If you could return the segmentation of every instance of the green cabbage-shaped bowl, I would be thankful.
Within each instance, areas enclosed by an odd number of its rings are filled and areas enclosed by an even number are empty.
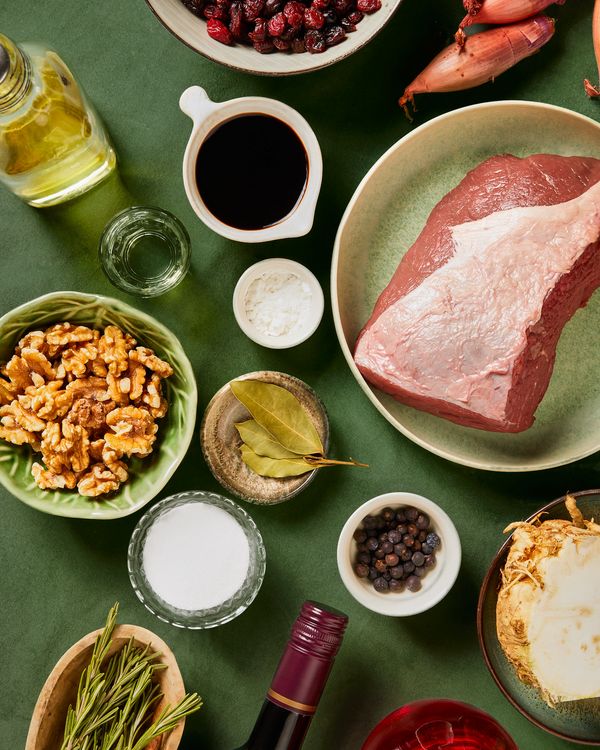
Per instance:
[[[167,328],[151,317],[116,299],[74,292],[56,292],[39,297],[16,308],[0,318],[0,362],[9,359],[24,332],[47,327],[58,322],[69,321],[100,329],[112,323],[135,337],[139,344],[152,348],[158,356],[169,362],[174,370],[173,376],[166,381],[169,409],[165,418],[158,420],[159,430],[153,453],[145,459],[129,459],[130,478],[117,492],[102,500],[83,497],[75,491],[60,490],[52,491],[38,489],[31,474],[31,465],[37,458],[29,446],[17,447],[0,439],[0,481],[10,493],[28,505],[47,513],[68,517],[106,520],[126,516],[142,508],[161,491],[175,471],[186,453],[194,432],[197,403],[197,389],[192,367],[179,341]]]

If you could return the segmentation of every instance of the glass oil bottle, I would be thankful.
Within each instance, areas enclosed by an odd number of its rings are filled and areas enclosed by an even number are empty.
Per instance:
[[[35,207],[52,206],[78,196],[96,185],[115,169],[116,156],[102,123],[71,72],[55,51],[38,44],[27,43],[18,46],[0,33],[0,181],[24,201]]]

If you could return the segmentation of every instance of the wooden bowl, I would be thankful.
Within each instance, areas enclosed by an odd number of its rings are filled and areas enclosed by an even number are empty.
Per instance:
[[[59,660],[46,681],[40,693],[33,714],[26,742],[25,750],[59,750],[64,736],[64,728],[68,707],[75,702],[80,676],[90,660],[94,643],[101,630],[97,630],[85,636],[71,647]],[[164,696],[157,708],[157,712],[166,704],[174,704],[183,698],[185,694],[183,680],[174,655],[164,641],[150,631],[141,627],[130,625],[119,625],[114,630],[109,656],[115,653],[133,637],[136,646],[151,644],[152,648],[161,654],[158,661],[167,665],[167,669],[161,670],[156,674]],[[153,746],[153,750],[175,750],[179,745],[184,727],[183,719],[178,726],[160,740],[157,746]]]

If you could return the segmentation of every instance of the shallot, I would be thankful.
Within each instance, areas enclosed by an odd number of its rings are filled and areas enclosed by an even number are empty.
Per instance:
[[[563,5],[566,0],[486,0],[482,2],[476,2],[472,0],[464,0],[463,4],[467,14],[461,22],[455,38],[459,45],[464,45],[466,38],[464,29],[473,24],[484,24],[501,25],[513,23],[530,18],[542,12],[549,6],[555,3]]]
[[[594,47],[597,62],[600,74],[600,0],[596,0],[594,8],[593,19],[592,23]],[[596,97],[600,97],[600,87],[594,86],[588,79],[584,79],[584,87],[587,95],[594,98]]]
[[[414,94],[457,91],[472,88],[493,80],[514,65],[537,51],[552,38],[555,30],[555,21],[544,15],[539,15],[533,18],[511,25],[495,28],[469,36],[465,52],[452,44],[436,56],[433,60],[413,81],[405,90],[398,103],[410,120],[410,105],[414,106]]]

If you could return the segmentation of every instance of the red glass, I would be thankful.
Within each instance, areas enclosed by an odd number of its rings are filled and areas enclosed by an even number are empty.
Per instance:
[[[424,700],[408,704],[390,714],[377,725],[364,744],[362,750],[518,750],[517,746],[507,733],[493,718],[476,708],[467,704],[448,700]]]

